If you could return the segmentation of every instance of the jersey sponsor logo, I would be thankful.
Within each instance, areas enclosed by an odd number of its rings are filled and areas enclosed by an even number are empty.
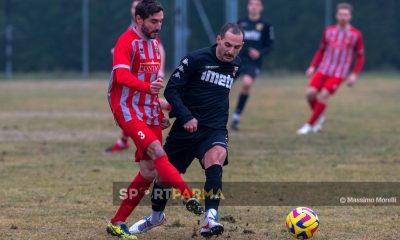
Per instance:
[[[261,39],[261,32],[253,30],[249,31],[245,31],[245,40],[249,40],[258,41]]]
[[[202,72],[201,80],[215,84],[230,89],[232,85],[234,79],[230,76],[232,75],[226,75],[209,70]]]
[[[161,63],[152,61],[153,62],[148,62],[140,63],[139,72],[146,73],[158,73],[160,66],[160,64]]]

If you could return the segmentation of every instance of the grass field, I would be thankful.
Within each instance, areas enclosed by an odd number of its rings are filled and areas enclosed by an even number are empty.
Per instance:
[[[0,82],[0,239],[111,239],[105,232],[106,223],[112,216],[117,207],[112,205],[112,183],[118,181],[129,181],[135,174],[138,166],[132,162],[133,150],[115,155],[105,154],[103,150],[119,136],[119,130],[114,124],[105,96],[107,80],[91,80],[33,81]],[[295,131],[304,123],[309,111],[303,97],[303,90],[307,80],[301,75],[266,77],[257,81],[242,123],[242,132],[230,134],[230,164],[224,169],[224,181],[391,181],[400,181],[400,84],[398,75],[369,74],[362,76],[356,88],[352,89],[343,86],[330,103],[327,113],[328,123],[321,134],[303,137],[296,136]],[[321,226],[315,239],[398,239],[398,224],[400,220],[400,206],[310,206],[320,216]],[[295,206],[222,207],[220,211],[227,229],[221,239],[291,239],[284,226],[285,215]],[[186,214],[184,207],[167,207],[168,222],[165,226],[141,236],[140,239],[192,239],[193,231],[197,231],[199,218]],[[201,169],[195,161],[185,178],[189,181],[203,181],[204,177]],[[140,206],[129,219],[130,224],[149,213],[150,206]],[[232,101],[237,96],[237,85],[232,94]]]

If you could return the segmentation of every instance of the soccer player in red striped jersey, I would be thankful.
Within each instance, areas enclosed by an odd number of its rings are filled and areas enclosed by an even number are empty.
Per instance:
[[[337,20],[337,24],[326,28],[323,34],[320,47],[316,53],[311,65],[306,72],[306,75],[311,78],[308,88],[306,90],[306,96],[312,112],[306,124],[296,132],[300,135],[304,135],[321,131],[325,118],[323,114],[327,105],[328,98],[334,94],[345,78],[348,86],[351,87],[356,83],[357,77],[363,66],[365,59],[363,39],[361,32],[350,24],[353,9],[351,5],[347,3],[341,3],[337,5],[337,11],[336,16]],[[352,71],[351,70],[355,57],[355,62]]]
[[[122,132],[119,138],[110,146],[105,149],[106,152],[110,152],[111,153],[123,151],[129,149],[129,136],[123,132]],[[158,46],[161,58],[161,63],[160,68],[158,73],[158,77],[164,78],[165,74],[165,50],[159,38],[157,37],[158,42],[159,40],[159,44]],[[128,29],[133,27],[135,24],[134,17],[135,19],[135,11],[136,7],[140,2],[142,0],[133,0],[131,6],[131,11],[132,21]],[[170,105],[164,98],[160,98],[159,100],[161,107],[162,110],[170,111],[171,110],[171,106]],[[111,49],[111,53],[113,56],[114,52],[114,48]]]
[[[157,77],[161,62],[161,58],[159,50],[159,43],[156,37],[161,29],[163,18],[163,8],[157,0],[142,0],[136,8],[135,18],[136,24],[121,35],[116,44],[114,52],[113,67],[108,90],[108,98],[111,110],[118,125],[132,139],[136,146],[135,160],[139,163],[140,169],[128,187],[127,193],[137,193],[126,195],[119,208],[106,229],[109,234],[126,239],[137,239],[127,228],[126,221],[128,217],[139,203],[155,178],[157,177],[164,183],[171,186],[180,191],[185,200],[187,210],[199,215],[203,213],[202,207],[182,178],[176,168],[172,166],[162,146],[162,128],[169,128],[169,120],[163,114],[161,110],[158,95],[163,86],[163,80]]]

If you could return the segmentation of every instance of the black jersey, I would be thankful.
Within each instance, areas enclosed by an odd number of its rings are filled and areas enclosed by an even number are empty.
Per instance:
[[[240,57],[231,62],[222,62],[216,56],[216,45],[195,51],[182,59],[180,64],[170,78],[164,93],[165,97],[172,107],[169,117],[176,117],[180,124],[184,124],[194,118],[198,119],[198,125],[216,129],[225,129],[227,124],[229,112],[229,93],[234,79],[239,75]]]
[[[262,57],[267,55],[271,51],[273,47],[274,37],[274,31],[273,26],[266,22],[261,19],[255,21],[251,21],[248,17],[238,21],[238,24],[241,25],[244,30],[245,34],[245,43],[240,53],[240,56],[243,61],[253,61],[261,63]],[[256,60],[251,59],[248,53],[248,48],[250,47],[260,51],[261,57]]]

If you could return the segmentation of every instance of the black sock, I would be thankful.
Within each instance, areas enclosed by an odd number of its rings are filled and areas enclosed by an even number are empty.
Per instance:
[[[154,182],[151,198],[152,206],[152,210],[157,212],[164,211],[167,204],[167,202],[170,197],[171,192],[171,188],[165,188],[161,187]]]
[[[235,112],[237,114],[241,114],[244,109],[245,106],[248,99],[248,95],[246,94],[241,94],[240,93],[238,102]]]
[[[220,194],[222,190],[222,166],[218,165],[212,165],[212,166],[208,168],[205,170],[206,180],[204,187],[205,193],[205,210],[207,211],[210,209],[214,209],[218,211],[218,207],[220,203],[220,199],[218,194]],[[209,194],[212,193],[211,195]]]

